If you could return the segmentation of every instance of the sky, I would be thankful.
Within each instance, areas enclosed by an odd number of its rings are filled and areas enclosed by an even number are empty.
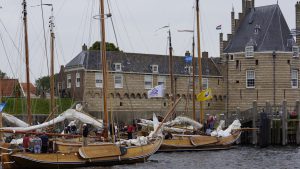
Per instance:
[[[106,38],[108,42],[118,43],[119,47],[122,51],[136,53],[162,54],[164,55],[168,54],[167,37],[167,33],[168,29],[158,29],[164,26],[168,25],[171,31],[174,55],[181,56],[188,50],[191,51],[193,34],[188,32],[180,32],[177,30],[193,30],[195,26],[195,13],[194,6],[195,0],[105,0],[106,4],[106,13],[112,12],[112,17],[106,20]],[[75,57],[82,49],[81,47],[84,43],[90,46],[96,41],[100,39],[100,23],[96,16],[99,14],[99,0],[42,0],[43,3],[49,3],[53,4],[55,22],[55,73],[59,72],[61,65],[65,65]],[[22,0],[0,0],[0,70],[6,72],[10,78],[18,78],[21,82],[25,82],[25,66],[23,25],[22,18]],[[231,32],[231,18],[230,12],[234,9],[236,19],[241,11],[242,0],[200,0],[201,51],[208,51],[210,56],[215,57],[219,57],[219,32],[226,34]],[[28,8],[28,29],[30,65],[30,78],[33,83],[37,79],[42,76],[48,75],[49,69],[49,33],[48,21],[51,14],[51,7],[47,6],[43,6],[43,14],[40,6],[35,6],[41,4],[41,0],[27,0]],[[298,0],[278,0],[279,5],[291,30],[295,27],[295,5]],[[276,4],[277,0],[255,0],[255,6],[260,6]],[[222,31],[215,30],[217,25],[222,25]],[[115,30],[115,35],[112,26],[112,20]],[[45,37],[44,35],[43,22],[45,26]],[[107,1],[109,2],[109,11]]]

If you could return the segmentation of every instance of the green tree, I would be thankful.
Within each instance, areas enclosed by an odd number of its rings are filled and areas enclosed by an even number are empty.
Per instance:
[[[114,43],[106,42],[106,51],[119,51],[121,50],[117,47],[116,47]],[[100,41],[96,41],[89,49],[90,50],[100,50],[101,44],[101,42]]]
[[[41,77],[35,81],[36,86],[37,94],[38,95],[45,93],[48,91],[50,91],[50,76],[45,76]],[[57,78],[58,74],[55,74],[54,77],[55,81]]]
[[[6,73],[1,71],[0,69],[0,79],[2,79],[6,78]]]

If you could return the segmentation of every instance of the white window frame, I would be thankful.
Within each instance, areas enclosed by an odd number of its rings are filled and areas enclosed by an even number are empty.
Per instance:
[[[114,65],[115,71],[120,72],[122,71],[122,64],[120,63],[115,63]]]
[[[188,73],[191,74],[193,73],[193,66],[188,66]]]
[[[254,57],[254,46],[246,46],[245,49],[245,57],[248,58]]]
[[[80,87],[81,78],[80,77],[80,73],[77,72],[76,75],[76,87]]]
[[[157,79],[157,85],[159,85],[163,84],[165,89],[166,87],[166,76],[158,76]]]
[[[67,88],[71,88],[72,85],[71,74],[67,74]]]
[[[291,87],[294,88],[298,88],[299,84],[298,86],[298,77],[299,71],[294,69],[294,70],[291,71]],[[295,86],[294,84],[295,81]]]
[[[208,81],[208,78],[202,78],[202,89],[205,90],[208,88],[208,83],[209,85]],[[204,87],[205,86],[207,87]]]
[[[145,89],[149,89],[153,88],[153,76],[151,75],[145,75],[144,78],[144,87]],[[145,84],[147,83],[151,83],[151,85],[149,84]]]
[[[246,70],[246,88],[255,88],[255,70]],[[254,80],[254,85],[253,86],[249,86],[248,84],[248,80]],[[248,72],[251,73],[249,72],[253,72],[253,78],[249,77],[247,76],[249,76]]]
[[[98,88],[103,88],[103,74],[101,73],[95,73],[95,87]]]
[[[159,72],[158,65],[153,65],[151,66],[152,68],[152,72],[154,73],[158,73]]]
[[[114,87],[117,88],[123,88],[123,75],[121,74],[115,74],[114,77]],[[120,82],[121,83],[117,83],[117,79],[118,81],[119,79],[116,78],[120,78]]]
[[[293,57],[299,57],[299,46],[293,46],[292,49]]]

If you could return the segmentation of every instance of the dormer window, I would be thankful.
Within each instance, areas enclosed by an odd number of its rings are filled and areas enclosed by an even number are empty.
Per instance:
[[[153,74],[154,73],[158,73],[158,65],[151,65],[152,69]]]
[[[122,71],[122,64],[120,63],[115,63],[114,65],[115,71],[119,71],[118,72]]]
[[[185,72],[189,74],[192,74],[193,72],[193,67],[191,66],[186,66],[185,68]]]
[[[292,49],[293,57],[299,57],[299,46],[293,46]]]
[[[254,31],[255,34],[258,34],[261,28],[260,25],[256,25]]]
[[[246,46],[245,51],[245,57],[253,57],[254,55],[254,46]]]

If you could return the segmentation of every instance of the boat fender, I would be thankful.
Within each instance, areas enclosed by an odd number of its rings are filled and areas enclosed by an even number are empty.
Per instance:
[[[120,147],[121,156],[126,154],[127,152],[127,148],[125,147]]]

